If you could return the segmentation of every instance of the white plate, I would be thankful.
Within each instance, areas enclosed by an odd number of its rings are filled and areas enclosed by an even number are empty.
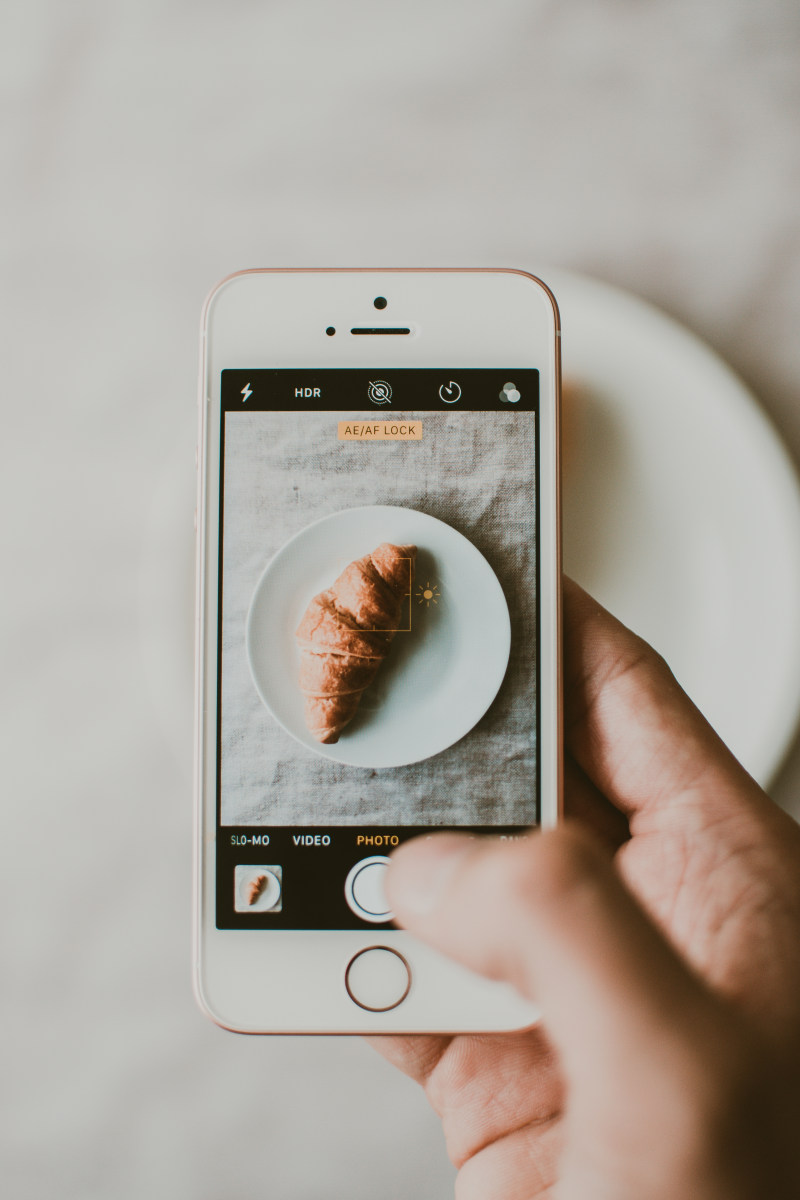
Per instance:
[[[766,786],[774,779],[795,736],[800,701],[800,494],[793,467],[779,436],[747,388],[709,348],[676,322],[630,294],[575,274],[542,268],[539,273],[553,286],[562,312],[564,376],[583,384],[586,394],[578,409],[565,474],[565,559],[567,571],[666,655],[679,679],[755,777]],[[192,712],[194,543],[191,536],[194,495],[192,425],[187,423],[185,440],[166,459],[149,513],[141,570],[140,604],[143,656],[153,703],[178,764],[189,772]]]
[[[556,294],[562,314],[564,378],[580,385],[573,412],[565,412],[564,523],[565,570],[664,654],[684,687],[751,773],[765,785],[773,777],[794,737],[800,705],[800,493],[793,466],[773,427],[739,379],[705,344],[660,312],[626,293],[581,277],[548,270],[544,275]]]
[[[416,510],[393,506],[367,506],[340,511],[310,525],[289,541],[270,561],[256,586],[247,619],[246,648],[253,680],[263,703],[285,730],[310,750],[335,761],[361,767],[384,768],[406,765],[435,755],[463,737],[487,711],[503,680],[510,652],[510,618],[501,586],[485,558],[464,536],[440,520]],[[319,744],[305,728],[302,697],[298,684],[299,657],[294,634],[310,599],[331,585],[348,563],[370,552],[383,542],[417,545],[418,553],[411,608],[411,632],[396,634],[389,655],[362,699],[357,714],[334,745]],[[437,603],[420,602],[419,592],[429,583],[437,588]]]

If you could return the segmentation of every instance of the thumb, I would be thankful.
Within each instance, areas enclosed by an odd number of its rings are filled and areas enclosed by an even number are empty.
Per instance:
[[[548,1033],[559,1051],[567,1079],[579,1084],[585,1076],[599,1081],[619,1073],[621,1057],[632,1063],[640,1050],[652,1070],[660,1053],[668,1055],[676,1039],[706,1027],[711,997],[647,917],[620,880],[611,862],[581,827],[567,825],[555,830],[534,833],[514,842],[447,834],[410,841],[393,854],[386,880],[387,893],[398,922],[421,939],[480,974],[509,983],[541,1008]]]

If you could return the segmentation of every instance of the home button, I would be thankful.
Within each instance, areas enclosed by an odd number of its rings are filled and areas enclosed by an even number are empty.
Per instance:
[[[385,1012],[397,1007],[408,995],[411,984],[411,975],[408,963],[402,955],[388,947],[374,946],[362,950],[350,960],[345,973],[345,985],[352,1000],[360,1007],[371,1012]]]

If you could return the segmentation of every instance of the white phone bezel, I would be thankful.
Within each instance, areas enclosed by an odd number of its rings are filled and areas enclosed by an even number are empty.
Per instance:
[[[220,376],[223,368],[328,367],[481,367],[537,367],[540,373],[539,456],[540,694],[541,825],[550,827],[560,818],[562,802],[560,582],[560,329],[556,301],[542,281],[524,272],[501,269],[260,269],[238,272],[222,280],[208,296],[202,314],[198,438],[195,797],[194,984],[199,1006],[218,1024],[233,1031],[254,1033],[477,1032],[522,1028],[537,1020],[536,1010],[508,986],[480,978],[399,930],[327,931],[218,930],[215,926],[217,577],[219,496],[208,482],[219,479]],[[357,952],[376,944],[394,949],[412,964],[413,987],[399,1008],[369,1013],[352,1002],[343,981],[347,965]],[[350,336],[351,326],[410,326],[411,335],[381,339]],[[391,318],[372,305],[379,295],[389,298]],[[328,325],[338,328],[337,337],[324,336]]]

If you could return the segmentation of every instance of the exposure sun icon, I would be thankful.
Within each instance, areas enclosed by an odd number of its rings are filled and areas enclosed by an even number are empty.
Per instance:
[[[425,604],[428,608],[431,603],[438,604],[438,600],[442,597],[437,585],[426,582],[424,589],[421,585],[416,594],[418,600],[418,604]]]

